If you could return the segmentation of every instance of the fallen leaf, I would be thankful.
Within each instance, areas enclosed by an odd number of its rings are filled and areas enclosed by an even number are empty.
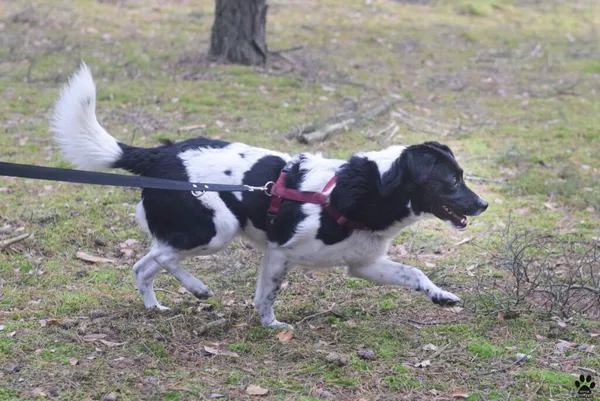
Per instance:
[[[590,336],[593,338],[600,336],[600,334],[598,333],[590,333]]]
[[[128,239],[120,244],[119,245],[121,254],[122,254],[127,257],[132,257],[134,252],[133,248],[133,244],[134,245],[140,241],[133,239]]]
[[[268,394],[269,390],[255,385],[249,385],[246,389],[246,393],[250,395],[264,395]]]
[[[292,332],[288,330],[283,330],[277,334],[278,339],[283,343],[290,341],[293,337],[293,332]]]
[[[0,331],[4,330],[5,328],[5,326],[4,325],[0,325]]]
[[[423,346],[422,349],[428,351],[437,351],[438,349],[438,347],[436,345],[432,344],[427,344]]]
[[[115,260],[107,258],[98,257],[96,256],[90,255],[84,252],[77,252],[76,256],[80,259],[88,262],[95,263],[115,263]]]
[[[514,351],[518,348],[515,346],[508,346],[504,348],[507,350],[510,351]]]
[[[188,292],[186,288],[182,287],[178,287],[180,288],[177,291],[177,293],[182,294],[182,295],[187,293]]]
[[[52,319],[47,319],[46,324],[47,326],[51,326],[58,325],[60,323],[58,319],[54,318],[50,318]]]
[[[108,336],[105,334],[88,334],[83,337],[83,340],[86,341],[91,342],[100,340],[105,338]]]
[[[223,121],[217,120],[216,119],[215,124],[218,125],[216,126],[220,128],[224,127],[225,123]]]
[[[562,352],[567,348],[571,348],[576,346],[576,343],[569,342],[567,341],[561,340],[557,343],[556,348],[561,352]]]
[[[460,313],[465,308],[459,307],[448,307],[450,308],[445,308],[449,311],[455,313]]]
[[[79,360],[75,358],[70,358],[69,361],[70,365],[74,366],[78,364],[79,362]]]
[[[453,395],[452,393],[452,398],[455,399],[466,399],[470,396],[469,395],[468,393],[454,393]]]
[[[31,391],[31,395],[35,398],[40,397],[44,398],[47,396],[41,388],[35,388]]]
[[[15,336],[17,332],[18,331],[15,331],[8,333],[8,337],[12,337],[11,338]]]
[[[415,367],[419,368],[423,368],[431,365],[431,364],[430,360],[425,360],[423,361],[416,364],[415,363]]]
[[[499,313],[498,311],[497,319],[498,317],[498,321],[504,321],[504,312],[500,311]]]
[[[217,355],[231,356],[232,357],[239,358],[238,354],[234,352],[223,350],[221,350],[207,346],[203,346],[204,350],[210,354]]]

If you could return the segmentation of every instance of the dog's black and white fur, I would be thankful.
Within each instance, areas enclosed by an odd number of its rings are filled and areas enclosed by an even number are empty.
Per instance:
[[[290,327],[275,318],[273,305],[288,269],[295,265],[314,267],[346,266],[348,274],[378,283],[408,286],[424,292],[435,304],[446,306],[457,304],[457,296],[438,287],[419,269],[389,260],[385,255],[392,240],[402,229],[424,217],[435,216],[460,228],[466,227],[466,217],[481,214],[488,204],[468,188],[462,178],[462,171],[449,148],[436,142],[407,146],[392,146],[382,150],[354,154],[349,160],[327,159],[318,154],[303,153],[292,157],[286,154],[242,144],[199,138],[147,149],[134,147],[118,142],[99,125],[95,112],[95,86],[89,69],[83,65],[63,89],[54,111],[51,128],[65,156],[79,168],[90,169],[120,168],[139,175],[188,181],[262,186],[269,181],[276,181],[285,164],[292,159],[293,167],[287,178],[286,187],[302,190],[320,192],[334,174],[338,175],[337,183],[328,192],[331,206],[348,218],[365,225],[369,230],[353,230],[339,224],[319,205],[285,200],[273,224],[267,228],[266,216],[270,198],[262,192],[209,192],[197,198],[191,192],[144,189],[135,213],[139,224],[153,239],[151,251],[133,266],[137,284],[146,308],[168,309],[157,301],[153,288],[153,278],[164,268],[190,292],[201,300],[213,294],[204,283],[182,268],[179,263],[184,257],[212,254],[226,248],[237,235],[242,235],[264,252],[264,260],[259,274],[254,303],[264,327]]]

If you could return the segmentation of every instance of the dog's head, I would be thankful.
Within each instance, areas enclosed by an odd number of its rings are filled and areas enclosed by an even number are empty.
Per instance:
[[[476,216],[484,212],[488,208],[488,203],[469,188],[467,186],[463,178],[463,172],[449,147],[437,142],[427,142],[407,147],[388,171],[383,175],[381,190],[384,195],[389,196],[399,191],[403,192],[409,190],[411,207],[416,214],[429,213],[444,221],[450,222],[455,228],[465,228],[467,224],[467,216]]]

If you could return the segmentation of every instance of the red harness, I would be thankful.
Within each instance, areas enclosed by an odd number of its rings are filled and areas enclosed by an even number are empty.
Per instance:
[[[270,206],[268,211],[269,221],[272,222],[279,211],[281,206],[282,200],[286,199],[306,203],[319,204],[335,219],[338,224],[347,226],[352,229],[357,229],[361,230],[368,229],[365,225],[348,219],[337,210],[330,206],[328,198],[324,193],[328,191],[337,181],[337,176],[332,177],[321,192],[305,192],[285,187],[285,181],[288,171],[284,168],[271,190],[271,199]]]

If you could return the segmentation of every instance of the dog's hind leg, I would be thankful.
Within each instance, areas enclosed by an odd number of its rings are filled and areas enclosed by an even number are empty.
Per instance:
[[[354,277],[358,277],[381,284],[408,286],[418,291],[422,291],[436,304],[443,306],[455,306],[460,300],[457,296],[449,292],[443,290],[436,286],[422,271],[417,268],[394,262],[384,258],[368,265],[352,266],[348,267],[348,274]]]
[[[267,251],[260,269],[254,301],[254,306],[258,312],[263,326],[267,328],[292,328],[291,325],[276,320],[273,308],[273,305],[286,275],[288,268],[288,264],[283,256]]]
[[[179,265],[179,258],[176,252],[172,250],[164,250],[156,257],[156,261],[166,270],[179,281],[182,286],[198,299],[202,300],[208,298],[214,294],[205,284]]]
[[[154,278],[162,268],[155,259],[156,255],[154,251],[151,251],[135,264],[133,268],[138,289],[143,298],[144,306],[147,308],[155,308],[161,310],[167,310],[170,308],[160,305],[154,292],[153,283]]]
[[[199,299],[205,299],[213,295],[212,291],[203,283],[179,265],[178,260],[177,252],[169,247],[154,247],[150,252],[134,265],[134,273],[138,288],[143,298],[145,307],[148,308],[156,308],[160,310],[168,310],[169,308],[159,304],[156,297],[153,286],[153,281],[156,275],[163,269],[164,269],[177,279],[183,287]]]

